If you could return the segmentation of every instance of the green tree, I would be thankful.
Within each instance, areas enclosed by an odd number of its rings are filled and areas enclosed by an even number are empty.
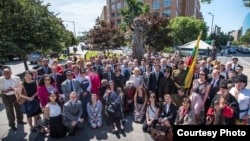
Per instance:
[[[145,19],[148,23],[144,31],[144,44],[148,46],[149,50],[154,51],[160,51],[164,49],[164,47],[169,46],[171,46],[173,42],[172,43],[172,39],[169,35],[169,34],[171,31],[172,30],[168,28],[169,20],[164,16],[159,16],[155,14],[148,14],[141,17],[143,18],[141,19]]]
[[[120,10],[122,16],[124,17],[124,21],[125,25],[129,26],[133,23],[133,19],[142,15],[142,14],[146,14],[149,13],[150,10],[149,5],[144,4],[144,3],[137,0],[125,0],[125,1],[127,5],[128,6]]]
[[[243,44],[248,45],[246,44],[250,44],[250,29],[248,29],[245,35],[240,38],[240,40]]]
[[[232,41],[233,39],[233,37],[225,33],[221,32],[220,34],[214,36],[215,44],[215,46],[219,47],[220,45],[225,46],[226,46],[228,41]]]
[[[205,22],[199,19],[198,19],[191,17],[178,17],[176,18],[170,20],[169,28],[173,31],[171,31],[170,35],[173,39],[174,46],[175,45],[181,45],[183,44],[191,41],[197,39],[197,37],[200,33],[202,30],[202,39],[205,39],[207,34],[207,32],[208,30]]]
[[[47,53],[52,51],[55,52],[59,52],[68,45],[73,43],[75,39],[72,39],[71,35],[65,28],[59,18],[55,17],[58,16],[48,10],[49,4],[44,5],[42,1],[38,0],[10,0],[6,1],[2,0],[0,2],[0,32],[1,30],[0,38],[1,42],[0,46],[1,50],[1,57],[6,57],[10,56],[17,55],[24,61],[24,65],[26,70],[28,69],[27,60],[27,55],[33,52],[38,50]]]
[[[118,28],[114,27],[114,24],[112,23],[107,23],[103,21],[99,21],[99,19],[97,19],[96,22],[96,26],[94,26],[94,28],[90,30],[88,35],[87,38],[87,43],[91,44],[91,49],[96,50],[103,50],[105,55],[106,51],[107,50],[109,54],[109,51],[110,49],[114,49],[120,47],[120,46],[125,44],[125,42],[124,33]]]

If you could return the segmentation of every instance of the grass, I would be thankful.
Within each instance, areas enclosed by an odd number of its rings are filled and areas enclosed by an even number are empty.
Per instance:
[[[85,57],[87,60],[91,59],[89,58],[93,56],[97,56],[104,53],[97,51],[88,51],[85,56]],[[104,55],[111,57],[115,54],[113,53],[111,53],[107,54],[107,53]],[[116,54],[116,56],[119,56],[119,54]]]
[[[162,51],[166,53],[174,53],[174,51],[173,47],[165,47]]]
[[[60,59],[58,61],[60,62],[66,60],[67,60],[68,56],[66,54],[62,54],[58,59]]]

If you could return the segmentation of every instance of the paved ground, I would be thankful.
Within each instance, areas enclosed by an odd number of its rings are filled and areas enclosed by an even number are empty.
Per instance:
[[[141,124],[137,124],[133,122],[132,121],[132,116],[131,114],[127,116],[127,123],[126,121],[124,125],[125,127],[125,134],[122,134],[120,131],[117,135],[112,133],[111,125],[107,125],[105,122],[104,125],[99,129],[94,129],[90,128],[89,124],[87,123],[83,129],[77,131],[75,136],[68,136],[64,138],[60,139],[52,139],[48,137],[40,135],[39,134],[35,140],[36,141],[69,141],[67,140],[76,141],[80,141],[78,140],[85,141],[118,141],[116,140],[125,141],[137,141],[135,140],[142,141],[153,141],[149,134],[146,134],[142,132],[142,126]]]

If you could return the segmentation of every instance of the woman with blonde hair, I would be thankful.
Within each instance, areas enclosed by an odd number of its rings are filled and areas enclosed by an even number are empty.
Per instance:
[[[130,76],[129,81],[133,81],[134,82],[134,86],[136,87],[141,86],[143,86],[143,78],[141,74],[140,68],[139,67],[135,67],[133,71],[133,74]]]
[[[139,86],[136,91],[134,98],[134,122],[141,123],[144,121],[146,108],[147,98],[148,100],[147,95],[146,89],[141,86]]]

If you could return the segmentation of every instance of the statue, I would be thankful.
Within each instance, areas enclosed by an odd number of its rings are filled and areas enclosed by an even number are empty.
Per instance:
[[[132,37],[132,51],[133,49],[132,57],[138,59],[139,61],[140,62],[143,57],[143,56],[145,53],[145,52],[142,41],[142,37],[143,31],[145,25],[145,21],[144,23],[143,19],[139,18],[135,18],[131,24],[130,23],[130,28],[133,32]]]

